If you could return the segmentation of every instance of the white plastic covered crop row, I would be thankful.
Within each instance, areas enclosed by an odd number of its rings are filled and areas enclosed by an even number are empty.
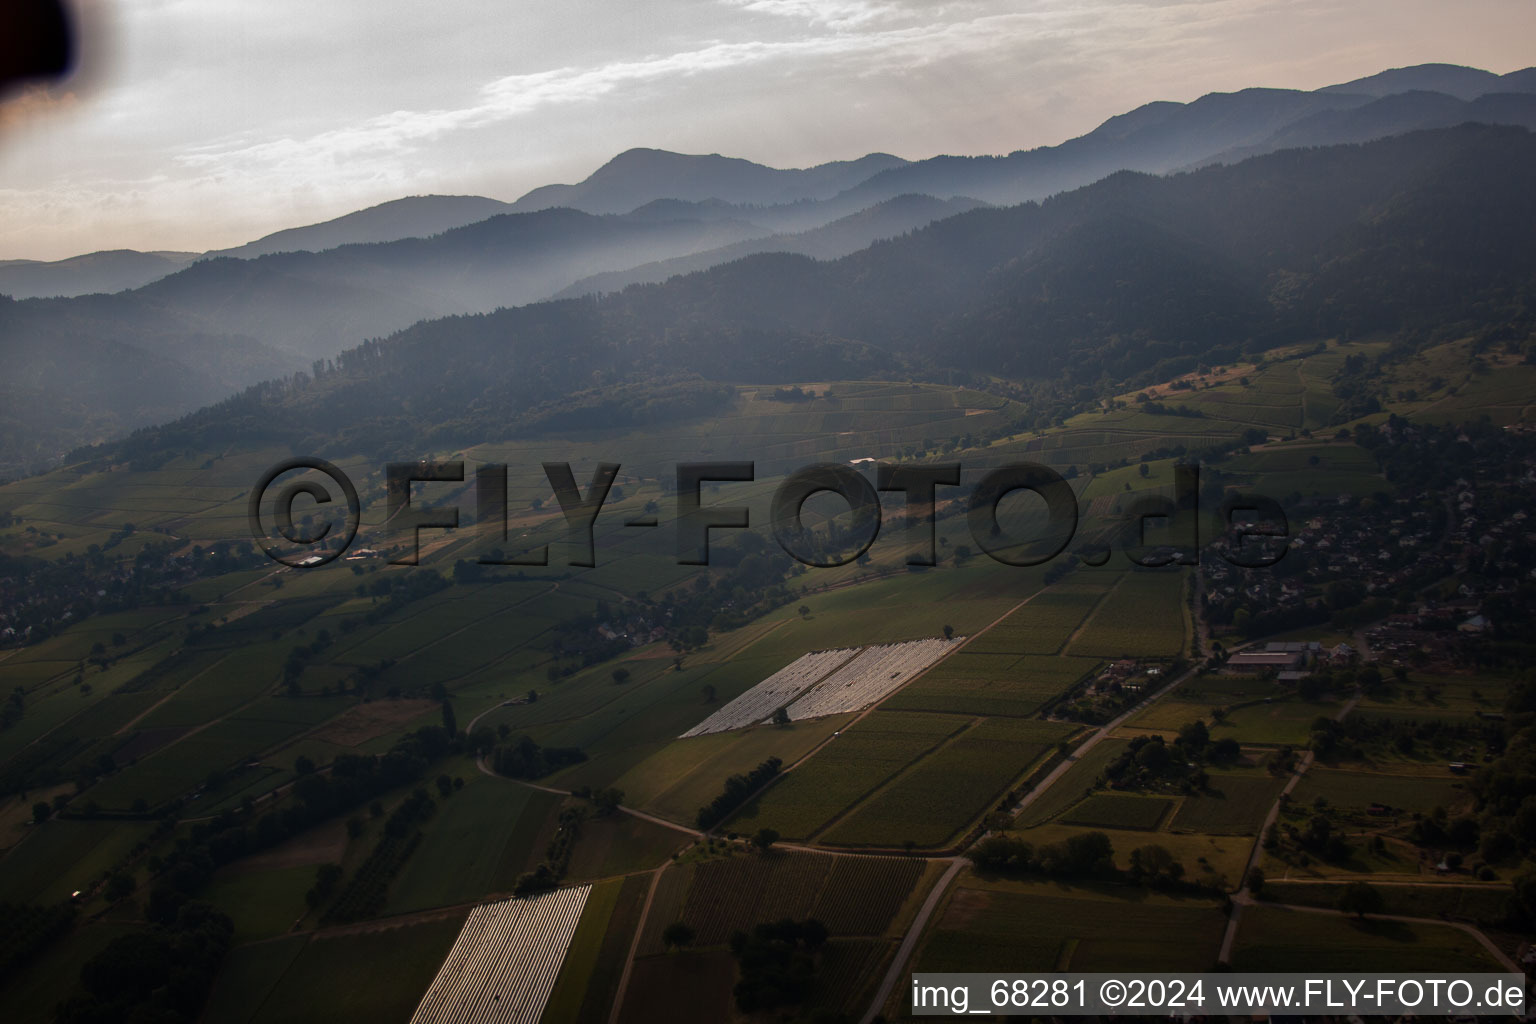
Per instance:
[[[790,720],[808,719],[861,710],[880,700],[930,666],[964,638],[957,637],[952,640],[937,638],[868,647],[790,705],[787,710]]]
[[[416,1010],[411,1024],[536,1024],[541,1018],[590,891],[590,885],[553,891],[536,897],[512,899],[477,907],[468,918],[453,947]]]
[[[808,653],[757,684],[731,701],[697,725],[681,735],[685,738],[743,728],[768,718],[778,708],[793,700],[807,689],[856,655],[858,648],[846,648]]]

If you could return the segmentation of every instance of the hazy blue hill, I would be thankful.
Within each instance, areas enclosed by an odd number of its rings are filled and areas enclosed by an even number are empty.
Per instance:
[[[1166,337],[1170,298],[1130,271],[1182,265],[1240,345],[1323,322],[1297,296],[1327,280],[1317,259],[1327,232],[1371,216],[1366,206],[1407,185],[1367,159],[1362,173],[1336,152],[1334,177],[1320,178],[1284,152],[1241,173],[1269,175],[1242,189],[1217,176],[1167,189],[1129,171],[1160,173],[1290,148],[1349,143],[1464,122],[1536,124],[1531,72],[1499,75],[1429,66],[1372,76],[1363,92],[1256,89],[1143,105],[1068,143],[997,157],[942,157],[910,163],[882,154],[797,171],[726,158],[631,149],[577,185],[538,189],[515,204],[520,209],[558,201],[631,212],[600,215],[564,207],[507,215],[508,205],[474,197],[415,197],[260,240],[251,247],[317,246],[245,259],[208,258],[81,314],[78,297],[26,309],[25,329],[50,337],[31,352],[29,366],[65,367],[98,352],[108,370],[100,382],[45,371],[35,378],[61,390],[53,407],[17,430],[38,432],[26,451],[53,450],[100,436],[102,417],[125,429],[162,418],[175,395],[155,391],[136,412],[130,387],[106,396],[91,390],[104,380],[138,381],[131,368],[110,372],[124,351],[177,360],[186,407],[422,321],[671,278],[665,289],[630,288],[619,305],[600,304],[604,325],[619,316],[641,337],[661,325],[683,322],[721,332],[713,345],[669,352],[719,371],[742,338],[846,366],[866,365],[872,346],[906,359],[977,369],[1059,364],[1064,372],[1095,366],[1128,376],[1205,343],[1199,329],[1181,343]],[[1479,285],[1448,265],[1442,283],[1385,300],[1378,286],[1395,288],[1409,269],[1402,260],[1354,296],[1343,290],[1326,308],[1336,323],[1376,321],[1398,301],[1418,319],[1448,316],[1448,294],[1478,294]],[[1094,265],[1129,275],[1113,303],[1066,302]],[[1123,264],[1082,255],[1085,245],[1118,229],[1144,258]],[[986,282],[1007,280],[1058,296],[1047,306],[986,290]],[[1252,304],[1275,290],[1272,274],[1282,275],[1291,309]],[[950,214],[976,201],[1002,205],[1051,197],[1040,205]],[[1470,101],[1416,87],[1437,84],[1466,91],[1489,88]],[[94,418],[65,414],[70,403],[104,411]],[[1402,151],[1422,170],[1423,140]],[[1519,156],[1517,136],[1488,135]],[[43,385],[17,380],[3,398]],[[1464,147],[1485,136],[1441,135]],[[355,240],[399,232],[408,236],[378,243]],[[1207,252],[1219,252],[1232,266],[1206,263]],[[1267,205],[1285,211],[1279,219],[1261,217]],[[1339,250],[1341,264],[1364,257]],[[1179,238],[1197,249],[1175,252]]]
[[[1413,92],[1438,92],[1466,101],[1488,93],[1526,91],[1536,86],[1532,79],[1536,68],[1528,68],[1502,76],[1479,69],[1443,63],[1431,63],[1409,67],[1389,69],[1367,77],[1322,88],[1320,92],[1382,97],[1396,93]]]
[[[1488,94],[1536,91],[1536,74],[1530,69],[1503,76],[1453,65],[1427,65],[1396,70],[1312,92],[1256,88],[1205,95],[1189,103],[1153,102],[1107,120],[1092,132],[1056,145],[992,157],[941,156],[885,170],[838,199],[868,203],[904,193],[924,193],[941,197],[965,195],[1000,205],[1038,199],[1096,181],[1121,169],[1163,173],[1217,161],[1239,159],[1289,146],[1328,145],[1477,120],[1526,126],[1529,122],[1528,107],[1516,101],[1478,103],[1458,108],[1425,96],[1430,92],[1466,102]],[[1374,101],[1404,93],[1418,94],[1419,99],[1373,106]]]
[[[1536,92],[1536,66],[1502,75],[1498,92]]]
[[[518,212],[563,206],[594,213],[626,213],[658,199],[715,200],[738,204],[778,204],[831,197],[884,170],[906,164],[902,159],[886,154],[869,154],[857,160],[832,162],[803,169],[780,169],[720,155],[687,155],[662,150],[637,148],[621,153],[577,185],[546,185],[528,193],[512,205]]]
[[[321,223],[282,230],[238,247],[204,253],[112,251],[95,252],[58,261],[0,260],[0,293],[16,298],[69,297],[94,293],[109,293],[141,287],[184,268],[194,260],[221,257],[250,258],[280,252],[319,251],[349,244],[382,242],[429,236],[509,211],[509,204],[478,196],[414,196],[383,203]]]
[[[1536,128],[1536,93],[1487,93],[1467,102],[1439,92],[1412,91],[1392,94],[1355,108],[1321,111],[1285,127],[1256,145],[1234,148],[1198,163],[1231,162],[1286,148],[1363,142],[1412,131],[1448,127],[1471,122]]]
[[[141,286],[180,269],[196,257],[196,253],[160,252],[141,252],[134,250],[108,250],[52,261],[16,260],[0,262],[0,293],[16,298],[75,296],[96,293],[108,293]]]
[[[0,338],[4,339],[6,371],[0,378],[0,476],[47,467],[77,443],[120,435],[132,427],[183,413],[257,379],[291,372],[301,364],[295,357],[249,338],[232,336],[215,324],[199,323],[129,292],[64,299],[0,300]]]
[[[391,334],[420,320],[523,304],[549,296],[580,277],[722,246],[767,233],[740,220],[646,220],[556,209],[524,214],[504,214],[424,238],[253,257],[204,259],[140,288],[113,294],[9,302],[0,321],[0,339],[9,369],[0,383],[0,404],[27,401],[35,413],[8,426],[0,453],[0,475],[35,467],[73,447],[183,413],[264,379],[293,372],[373,337]]]
[[[762,253],[600,299],[568,300],[424,323],[338,356],[317,379],[269,383],[184,421],[137,437],[120,451],[135,458],[180,445],[258,438],[303,446],[338,440],[382,455],[565,426],[622,427],[647,418],[694,415],[715,400],[710,381],[788,382],[861,374],[1004,374],[1029,383],[1043,416],[1071,410],[1105,387],[1175,373],[1286,342],[1391,330],[1407,344],[1446,331],[1486,331],[1522,338],[1536,328],[1527,300],[1536,275],[1530,232],[1536,225],[1536,196],[1527,185],[1536,166],[1536,136],[1522,129],[1467,125],[1358,145],[1292,150],[1164,178],[1127,171],[1041,204],[975,209],[827,263],[788,253]]]
[[[234,248],[211,251],[204,256],[247,258],[282,252],[306,251],[317,252],[349,244],[385,242],[432,235],[510,211],[509,204],[485,197],[428,195],[402,198],[357,211],[320,223],[281,230]]]
[[[1187,104],[1159,102],[1106,121],[1095,131],[1056,146],[1016,152],[1004,157],[940,157],[881,172],[851,192],[869,202],[912,191],[943,197],[967,195],[1000,205],[1038,199],[1092,182],[1124,168],[1162,174],[1235,147],[1253,145],[1298,120],[1318,112],[1364,104],[1369,98],[1323,95],[1292,90],[1250,89],[1239,92],[1209,94]]]
[[[942,200],[927,196],[909,195],[889,200],[819,227],[798,233],[772,235],[684,256],[584,278],[559,292],[556,297],[572,297],[620,290],[632,284],[660,282],[678,274],[689,273],[757,253],[774,252],[793,253],[819,259],[833,259],[850,254],[878,240],[893,237],[984,204],[965,198]]]
[[[310,358],[332,355],[364,338],[391,333],[420,319],[462,312],[478,312],[545,299],[580,277],[732,243],[765,232],[741,221],[651,221],[551,209],[532,213],[504,214],[425,238],[344,246],[320,252],[279,253],[250,260],[220,259],[204,261],[145,287],[144,296],[195,319],[212,323]]]

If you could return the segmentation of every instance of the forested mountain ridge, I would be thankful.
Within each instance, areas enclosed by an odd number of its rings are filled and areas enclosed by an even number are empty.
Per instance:
[[[154,459],[157,452],[200,448],[234,438],[397,454],[558,428],[614,426],[696,412],[719,392],[710,382],[774,383],[880,374],[992,373],[1033,382],[1042,413],[1058,415],[1102,391],[1289,341],[1390,330],[1409,342],[1451,332],[1491,331],[1524,338],[1536,327],[1536,254],[1528,243],[1536,224],[1536,197],[1526,185],[1536,167],[1536,136],[1522,129],[1464,126],[1366,144],[1291,151],[1163,178],[1126,172],[1040,204],[973,210],[830,263],[781,253],[756,255],[661,284],[635,286],[607,298],[563,301],[429,322],[344,353],[315,376],[275,382],[104,451],[104,457]]]
[[[831,260],[976,203],[1048,198],[1126,169],[1163,173],[1241,160],[1287,147],[1353,142],[1474,120],[1536,127],[1536,74],[1503,75],[1429,64],[1312,92],[1259,89],[1144,105],[1064,144],[996,157],[939,157],[910,163],[882,154],[790,172],[718,156],[695,157],[655,150],[627,150],[578,185],[536,190],[512,206],[479,197],[418,196],[273,235],[234,251],[246,256],[266,248],[297,249],[250,258],[210,258],[131,291],[90,298],[30,300],[10,309],[5,344],[27,371],[0,382],[0,398],[14,411],[6,416],[0,475],[44,468],[74,445],[97,441],[217,399],[262,378],[294,370],[422,320],[652,282],[757,253],[779,251]],[[920,270],[888,268],[904,276],[901,294],[865,309],[846,295],[812,321],[812,330],[863,340],[923,360],[923,345],[890,343],[908,333],[944,338],[964,295],[985,322],[1006,322],[993,300],[977,292],[978,268],[994,270],[989,254],[1031,260],[1031,288],[1057,273],[1038,233],[1067,229],[1050,215],[1027,215],[1018,227],[1030,243],[992,249],[987,228]],[[1213,280],[1211,325],[1234,326],[1235,311],[1269,299],[1232,290],[1270,287]],[[764,323],[734,320],[755,330],[809,301],[817,287],[764,310],[754,293],[730,299],[764,314]],[[562,207],[488,217],[437,232],[433,228],[493,211],[541,206],[558,200],[632,212],[597,215]],[[1132,319],[1103,309],[1093,315],[1156,349],[1167,344]],[[87,359],[103,361],[100,374],[72,379],[67,370]],[[1057,334],[1070,319],[1040,325],[1024,314],[1031,333]],[[1134,211],[1136,217],[1180,236],[1180,227]],[[1155,232],[1126,229],[1142,244],[1156,248]],[[1316,197],[1325,207],[1349,191],[1342,181],[1337,192]],[[1055,355],[1031,352],[1028,362],[1055,365]],[[1003,352],[995,370],[1012,374],[1015,362]],[[363,241],[403,231],[422,233],[389,241]],[[1135,359],[1115,359],[1115,372],[1126,372]],[[112,253],[84,263],[121,264]],[[9,268],[35,274],[39,264]]]

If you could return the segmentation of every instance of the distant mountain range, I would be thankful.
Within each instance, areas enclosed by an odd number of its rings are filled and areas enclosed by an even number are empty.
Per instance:
[[[27,368],[0,381],[0,404],[37,411],[23,418],[0,410],[0,474],[48,464],[69,446],[151,423],[269,376],[293,370],[421,320],[652,283],[769,251],[832,260],[982,205],[1010,205],[1063,193],[1124,170],[1165,173],[1239,161],[1283,149],[1358,142],[1471,121],[1536,128],[1536,68],[1501,76],[1445,64],[1393,70],[1312,92],[1264,89],[1207,95],[1190,103],[1150,102],[1066,143],[994,157],[943,156],[911,162],[884,153],[793,171],[715,155],[693,156],[643,149],[624,152],[578,184],[544,186],[511,203],[476,196],[419,196],[396,200],[325,222],[278,232],[237,248],[208,254],[104,252],[51,263],[16,261],[0,264],[0,292],[21,299],[0,309],[9,364]],[[111,382],[141,381],[144,366],[166,381],[143,392]],[[67,369],[88,361],[102,371],[73,380]],[[72,402],[90,415],[65,414]]]
[[[1502,344],[1536,336],[1529,298],[1536,286],[1535,134],[1515,127],[1466,125],[1361,144],[1291,150],[1170,177],[1124,172],[1039,204],[977,208],[832,261],[765,252],[605,297],[541,303],[481,315],[424,322],[340,354],[307,376],[265,383],[176,423],[148,430],[99,453],[102,459],[152,465],[177,452],[250,442],[399,459],[501,437],[630,427],[719,408],[730,383],[770,384],[867,376],[960,379],[999,375],[1026,387],[1037,427],[1092,406],[1098,396],[1259,353],[1278,344],[1387,334],[1405,351],[1438,338],[1472,335]]]
[[[48,263],[23,260],[0,262],[0,293],[16,298],[68,296],[138,287],[175,271],[198,256],[243,258],[430,236],[501,214],[565,207],[595,214],[631,214],[650,204],[668,204],[663,219],[740,219],[773,231],[799,231],[825,224],[886,199],[908,194],[971,198],[1000,205],[1038,199],[1124,169],[1164,173],[1300,146],[1355,142],[1471,121],[1536,127],[1536,66],[1502,75],[1457,65],[1429,64],[1391,70],[1310,92],[1270,88],[1210,94],[1190,103],[1153,102],[1107,120],[1094,131],[1061,144],[994,157],[939,156],[915,162],[880,153],[803,169],[779,169],[721,155],[686,155],[648,148],[624,151],[578,184],[540,186],[512,203],[476,196],[413,196],[391,201],[317,224],[282,230],[237,247],[200,254],[109,251]]]
[[[238,247],[207,252],[205,257],[229,257],[246,259],[277,253],[302,251],[317,252],[345,245],[395,241],[403,238],[426,237],[505,213],[514,212],[512,204],[477,196],[428,195],[407,197],[377,205],[317,224],[278,231]]]
[[[169,252],[142,252],[134,250],[106,250],[54,261],[40,261],[23,259],[0,261],[0,293],[16,298],[72,296],[114,292],[140,287],[182,269],[198,257],[197,253]]]

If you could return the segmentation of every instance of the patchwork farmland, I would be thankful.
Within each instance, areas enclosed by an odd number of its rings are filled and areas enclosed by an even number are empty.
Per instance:
[[[508,900],[479,907],[471,915],[412,1018],[412,1024],[458,1024],[462,1022],[496,1022],[500,1024],[534,1024],[540,1019],[592,887],[583,885],[534,897]]]

